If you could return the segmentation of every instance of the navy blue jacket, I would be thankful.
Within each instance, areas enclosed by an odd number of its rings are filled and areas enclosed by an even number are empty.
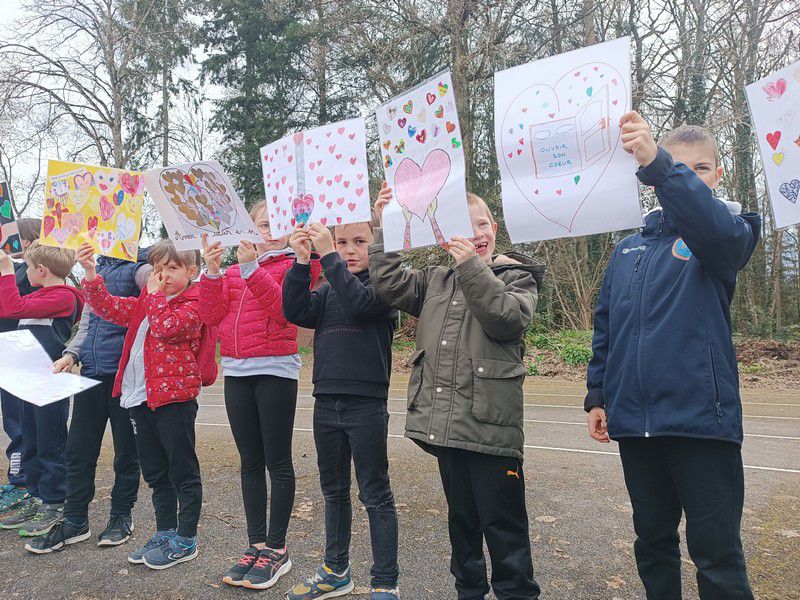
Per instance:
[[[112,375],[117,372],[127,328],[102,319],[91,312],[86,339],[80,345],[81,375],[88,376]],[[148,249],[139,249],[137,263],[104,256],[98,257],[96,269],[98,274],[102,276],[106,287],[111,295],[124,297],[139,296],[140,290],[135,281],[136,270],[147,262]]]
[[[735,216],[685,164],[674,163],[668,152],[660,148],[656,160],[636,173],[642,183],[654,187],[662,208],[647,214],[643,231],[623,239],[615,249],[605,275],[595,311],[593,346],[594,355],[588,367],[585,410],[598,406],[606,409],[608,433],[611,438],[677,436],[742,442],[742,415],[736,354],[732,339],[730,311],[738,271],[746,265],[758,241],[760,232],[760,216],[754,212]]]

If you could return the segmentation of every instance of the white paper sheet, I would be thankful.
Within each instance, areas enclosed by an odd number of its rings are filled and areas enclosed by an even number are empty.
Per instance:
[[[0,333],[0,338],[4,351],[4,357],[0,364],[0,387],[17,397],[37,406],[44,406],[94,387],[101,382],[70,373],[53,374],[52,369],[52,362],[44,349],[35,338],[31,331],[23,329],[15,331]]]
[[[284,137],[261,148],[261,159],[266,198],[268,202],[270,226],[274,238],[289,234],[297,222],[315,222],[328,226],[371,221],[371,214],[367,168],[365,123],[362,117],[326,125]]]
[[[202,235],[207,233],[210,242],[220,241],[223,246],[235,246],[243,239],[258,243],[264,241],[218,160],[208,161],[153,169],[144,173],[145,187],[154,201],[161,215],[168,234],[178,250],[202,249]]]
[[[759,148],[761,153],[768,192],[776,227],[781,228],[800,223],[800,60],[775,73],[746,87],[746,91]]]
[[[391,251],[441,244],[456,235],[472,237],[473,232],[466,201],[465,170],[462,141],[451,76],[449,71],[427,81],[380,106],[376,112],[381,145],[381,154],[386,180],[393,189],[394,200],[384,208],[383,215],[384,248]]]
[[[498,162],[502,180],[502,193],[505,222],[513,243],[579,236],[642,226],[635,160],[622,149],[619,120],[631,107],[629,38],[625,37],[495,73],[495,137]]]

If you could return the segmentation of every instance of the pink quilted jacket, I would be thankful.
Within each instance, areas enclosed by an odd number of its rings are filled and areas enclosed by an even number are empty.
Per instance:
[[[294,262],[294,255],[280,255],[268,259],[260,264],[258,269],[246,280],[241,278],[239,264],[229,267],[222,278],[209,278],[203,275],[200,284],[200,295],[199,312],[202,322],[219,328],[222,356],[236,358],[291,355],[297,352],[297,327],[289,323],[283,316],[281,288],[285,274]],[[318,260],[312,260],[312,288],[322,271]]]

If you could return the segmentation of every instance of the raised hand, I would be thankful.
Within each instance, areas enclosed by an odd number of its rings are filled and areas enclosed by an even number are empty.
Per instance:
[[[86,281],[93,281],[96,277],[95,252],[93,247],[87,243],[83,243],[79,248],[76,254],[76,260],[83,268],[85,273],[84,277]]]
[[[474,244],[468,239],[460,236],[454,236],[451,240],[446,249],[455,260],[456,264],[461,264],[464,262],[477,255]]]
[[[147,285],[147,289],[148,293],[154,293],[158,292],[163,291],[166,285],[164,275],[160,272],[152,271],[148,279]]]
[[[383,181],[376,201],[374,205],[375,225],[382,226],[382,215],[384,207],[393,199],[392,189],[386,181]]]
[[[329,229],[318,223],[314,223],[309,226],[308,231],[308,235],[313,243],[314,247],[321,256],[335,252],[335,247],[333,238]]]
[[[0,275],[9,275],[14,273],[14,269],[12,260],[10,255],[6,254],[6,252],[0,249]]]
[[[237,256],[239,264],[256,261],[258,258],[258,253],[254,244],[247,240],[241,240],[239,247],[237,249]]]
[[[219,274],[223,255],[224,255],[225,249],[221,247],[221,242],[217,241],[211,244],[208,243],[208,234],[202,234],[203,258],[207,268],[207,273],[214,275]]]
[[[289,239],[289,245],[295,253],[298,264],[309,264],[312,248],[312,243],[308,232],[303,225],[298,224],[293,231]]]
[[[646,166],[653,162],[656,157],[658,150],[649,125],[636,111],[631,111],[620,117],[620,125],[622,132],[622,140],[625,151],[633,155],[640,166]]]

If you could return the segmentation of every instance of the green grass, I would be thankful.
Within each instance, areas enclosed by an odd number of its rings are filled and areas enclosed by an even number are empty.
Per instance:
[[[740,374],[755,375],[760,375],[765,374],[767,369],[765,365],[761,363],[746,364],[740,363],[738,366]]]
[[[555,352],[565,363],[571,366],[578,366],[588,364],[592,357],[591,343],[592,335],[592,330],[564,330],[550,333],[530,331],[526,334],[526,343],[531,347]],[[529,369],[533,368],[532,364]]]

